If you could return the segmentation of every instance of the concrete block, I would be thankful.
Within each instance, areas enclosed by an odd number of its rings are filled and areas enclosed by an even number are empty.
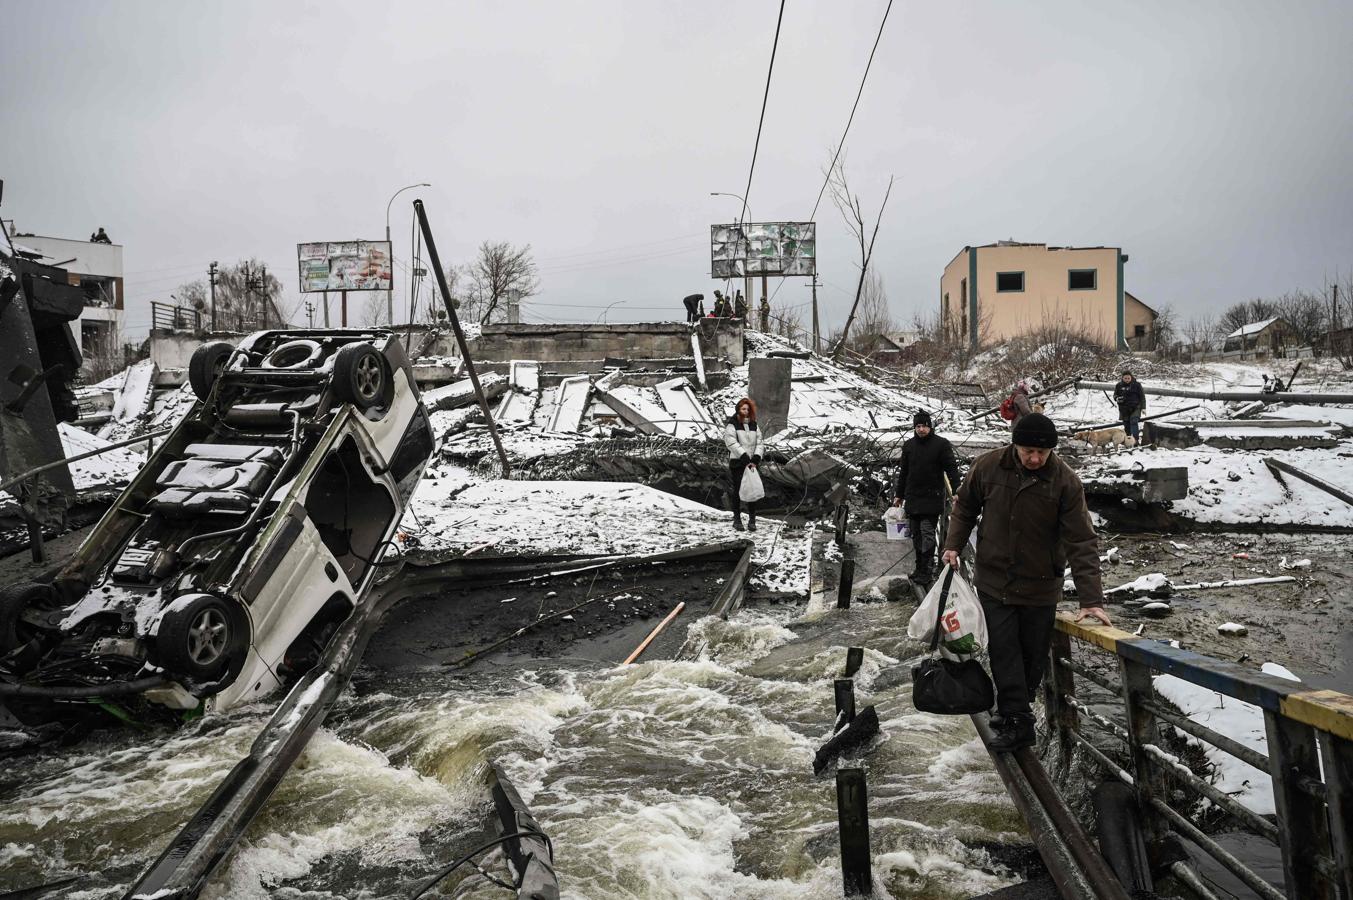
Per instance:
[[[772,435],[786,427],[790,402],[792,363],[791,359],[755,358],[749,362],[749,396],[757,404],[759,425],[765,435]]]

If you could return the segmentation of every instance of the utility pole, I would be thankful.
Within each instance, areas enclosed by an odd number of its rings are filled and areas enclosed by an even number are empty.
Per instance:
[[[821,350],[820,345],[820,333],[819,316],[817,296],[817,289],[820,283],[815,272],[812,278],[811,288],[812,290],[812,328],[813,350],[814,354],[820,354]]]
[[[261,267],[260,288],[262,308],[263,328],[269,328],[269,304],[267,274],[266,263]]]
[[[760,317],[760,327],[763,332],[769,332],[769,318],[770,310],[767,285],[768,278],[766,274],[762,274],[761,279],[761,285],[762,289],[761,298],[759,309]]]
[[[211,329],[214,333],[217,329],[216,310],[215,298],[216,300],[216,288],[218,272],[218,261],[212,261],[209,267],[210,303]]]
[[[313,321],[314,305],[312,301],[307,300],[305,306],[307,317],[307,327],[313,330]]]

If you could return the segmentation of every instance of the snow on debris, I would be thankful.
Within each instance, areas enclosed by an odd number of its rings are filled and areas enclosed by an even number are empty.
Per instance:
[[[131,447],[113,450],[68,464],[76,490],[111,488],[119,489],[124,486],[134,477],[146,460],[145,447]],[[64,454],[69,457],[99,449],[113,443],[67,423],[59,423],[58,428]]]
[[[1257,706],[1226,696],[1171,675],[1159,675],[1154,678],[1155,691],[1173,704],[1188,718],[1263,754],[1267,754],[1266,725],[1263,711]],[[1190,743],[1200,745],[1213,769],[1212,783],[1222,792],[1231,796],[1258,815],[1275,815],[1276,811],[1270,775],[1243,762],[1221,750],[1185,735]],[[1261,669],[1266,674],[1298,682],[1299,678],[1283,666],[1266,662]]]
[[[1079,472],[1083,479],[1114,469],[1123,469],[1139,465],[1148,468],[1186,466],[1190,472],[1188,497],[1173,502],[1173,512],[1198,523],[1292,525],[1353,529],[1353,508],[1314,486],[1292,476],[1285,476],[1287,492],[1262,461],[1270,456],[1339,486],[1353,482],[1353,459],[1344,448],[1262,451],[1235,451],[1203,448],[1169,449],[1140,448],[1088,460]]]
[[[473,481],[469,475],[447,474],[444,468],[435,483],[420,485],[404,521],[405,530],[418,536],[420,549],[438,552],[476,552],[536,554],[650,554],[734,539],[727,513],[654,489],[630,483],[569,481]]]

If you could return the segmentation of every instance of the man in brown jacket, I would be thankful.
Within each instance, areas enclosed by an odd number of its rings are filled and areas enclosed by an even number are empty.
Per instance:
[[[998,694],[993,750],[1010,751],[1035,743],[1031,702],[1048,658],[1057,604],[1061,599],[1065,569],[1069,563],[1082,608],[1076,621],[1091,617],[1110,624],[1103,603],[1097,540],[1079,477],[1052,451],[1057,442],[1056,428],[1046,415],[1031,413],[1020,418],[1013,429],[1011,445],[984,454],[973,463],[954,500],[943,555],[944,562],[957,568],[960,552],[975,527],[978,531],[974,582],[987,619],[991,670]]]

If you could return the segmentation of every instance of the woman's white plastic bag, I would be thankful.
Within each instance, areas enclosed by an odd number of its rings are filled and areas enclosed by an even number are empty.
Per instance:
[[[939,647],[942,657],[956,661],[975,656],[987,648],[988,636],[984,612],[974,589],[960,573],[952,578],[943,616],[939,618],[942,631]],[[908,636],[927,645],[933,636],[937,618],[939,601],[945,579],[941,577],[937,579],[909,621]]]
[[[756,467],[749,464],[744,470],[739,489],[739,497],[742,502],[749,503],[756,502],[764,498],[765,494],[763,484]]]

